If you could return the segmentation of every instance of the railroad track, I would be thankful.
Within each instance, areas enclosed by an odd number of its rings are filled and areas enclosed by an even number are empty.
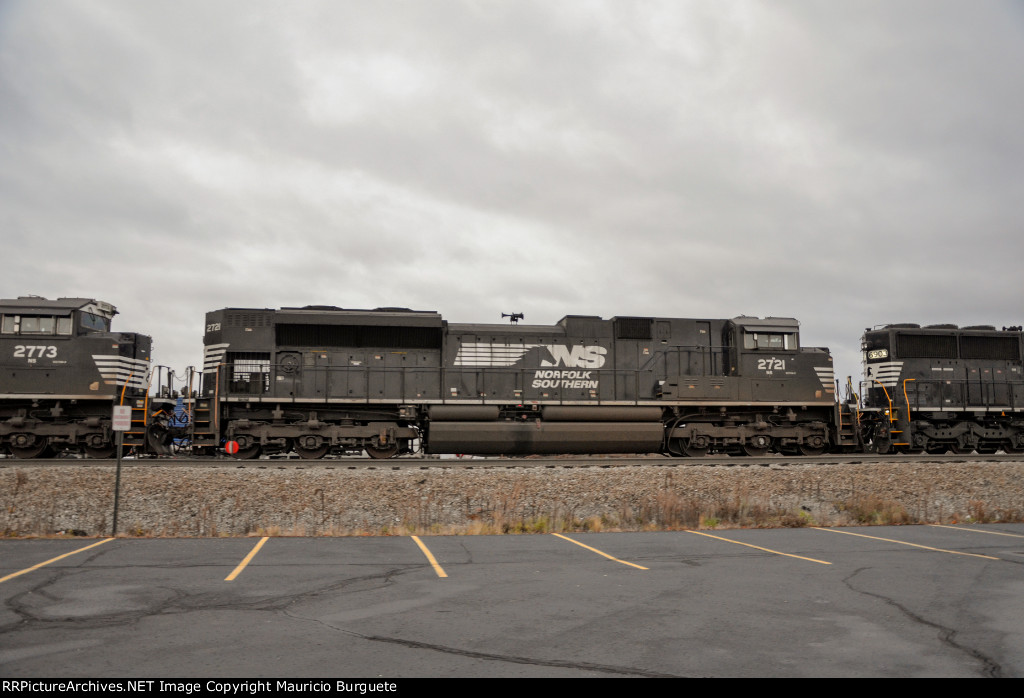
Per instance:
[[[1024,454],[971,455],[955,454],[932,455],[886,454],[829,454],[817,456],[789,456],[770,454],[763,456],[709,456],[698,458],[665,457],[658,455],[613,457],[571,456],[551,458],[406,458],[379,460],[357,457],[326,458],[318,460],[275,458],[240,460],[229,458],[124,458],[121,463],[127,467],[167,468],[172,467],[242,469],[335,469],[358,470],[469,469],[590,468],[617,468],[646,466],[673,467],[774,467],[884,463],[1024,463]],[[51,467],[112,467],[116,462],[112,459],[59,458],[53,459],[30,459],[0,458],[0,468]]]

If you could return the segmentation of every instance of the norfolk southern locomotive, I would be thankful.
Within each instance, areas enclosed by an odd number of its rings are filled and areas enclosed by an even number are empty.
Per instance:
[[[172,437],[198,454],[219,452],[229,442],[240,459],[293,451],[305,458],[364,451],[377,459],[410,452],[479,454],[640,453],[699,456],[709,453],[818,454],[824,451],[1017,452],[1024,449],[1024,371],[1021,327],[887,325],[866,331],[862,339],[864,374],[857,397],[850,383],[846,398],[838,402],[829,350],[801,346],[798,322],[789,318],[682,319],[678,318],[567,316],[553,326],[448,323],[437,313],[395,308],[345,310],[331,306],[275,309],[225,309],[207,313],[202,388],[187,401],[188,426],[171,425],[163,401],[148,396],[150,337],[110,331],[114,306],[88,298],[0,300],[0,450],[21,457],[39,457],[63,450],[108,458],[114,450],[110,421],[113,404],[132,404],[134,422],[125,442],[140,452],[163,453]]]
[[[1024,375],[1022,369],[1022,327],[997,329],[992,326],[973,326],[893,324],[867,331],[863,336],[864,381],[861,388],[860,434],[862,439],[873,451],[942,452],[990,454],[1000,450],[1010,453],[1024,449]]]
[[[0,301],[0,449],[22,458],[43,457],[67,450],[83,451],[93,457],[104,458],[114,454],[114,437],[111,427],[113,405],[130,405],[133,409],[132,428],[125,436],[125,444],[141,450],[163,453],[167,433],[159,410],[152,414],[148,395],[151,340],[147,335],[111,332],[111,320],[117,311],[110,303],[84,298],[61,298],[53,301],[33,296]]]
[[[838,428],[832,360],[827,349],[800,346],[798,321],[786,318],[683,319],[679,318],[567,316],[553,326],[461,324],[448,323],[437,313],[395,308],[359,310],[311,306],[276,310],[228,308],[207,314],[202,392],[195,409],[193,447],[217,447],[225,440],[237,442],[239,458],[293,450],[306,459],[327,454],[364,451],[378,459],[412,451],[418,443],[426,453],[509,454],[648,452],[694,455],[726,451],[758,455],[770,451],[811,454],[854,442],[852,433]]]

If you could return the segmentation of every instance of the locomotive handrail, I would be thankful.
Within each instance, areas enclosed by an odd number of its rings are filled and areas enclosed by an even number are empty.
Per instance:
[[[331,397],[333,389],[338,387],[334,379],[338,377],[347,378],[349,385],[356,390],[356,395],[370,396],[373,378],[398,381],[398,393],[403,400],[424,399],[424,395],[416,395],[414,375],[434,375],[438,377],[437,399],[446,400],[452,397],[443,390],[451,369],[425,366],[344,366],[305,367],[302,372],[314,375],[314,390],[326,398]],[[649,396],[641,395],[642,377],[649,373],[637,368],[622,369],[562,368],[549,369],[553,371],[572,370],[594,374],[590,381],[612,383],[607,399],[619,402],[627,400],[636,403],[656,398],[653,393]],[[475,383],[476,391],[457,395],[459,399],[482,399],[481,393],[487,393],[492,381],[515,376],[524,393],[530,389],[531,375],[549,368],[523,368],[507,367],[494,369],[460,370],[457,375],[472,387]],[[274,382],[266,379],[273,372],[278,376],[285,375],[278,364],[271,364],[266,371],[254,371],[238,382],[226,381],[225,395],[251,395],[260,399],[285,400],[286,396],[274,394]],[[586,387],[566,388],[560,386],[553,388],[560,394],[547,398],[538,398],[550,402],[573,402],[583,399],[602,401],[600,397],[584,395],[565,396],[563,390],[604,390]],[[214,401],[219,402],[221,367],[233,367],[229,361],[216,364]],[[623,379],[633,396],[616,395],[618,381]],[[265,377],[254,379],[253,374]]]
[[[907,383],[913,381],[917,381],[913,377],[908,379],[904,379],[903,384],[903,389],[907,410],[906,419],[908,424],[910,423],[911,415],[911,410],[909,400],[907,393]]]
[[[212,410],[211,419],[213,423],[213,430],[215,434],[219,433],[220,423],[219,393],[220,381],[220,367],[225,364],[221,363],[218,363],[215,370],[214,407]]]
[[[890,397],[888,392],[883,384],[876,379],[872,379],[872,382],[877,383],[878,385],[883,391],[886,397],[889,406],[888,415],[889,413],[890,423],[892,420],[891,411],[892,413],[892,401]]]
[[[194,403],[198,400],[193,397],[192,388],[192,382],[196,373],[193,366],[187,367],[188,377],[188,390],[187,394],[192,401],[190,411],[190,400],[183,401],[183,406],[189,419],[189,442],[195,445],[195,421],[194,416],[198,406]]]
[[[144,428],[148,428],[148,419],[149,415],[148,411],[149,395],[152,384],[153,372],[149,370],[147,381],[147,385],[144,397],[143,412],[143,424]]]
[[[306,390],[310,399],[386,399],[392,401],[440,401],[492,400],[504,398],[509,402],[522,400],[559,404],[579,402],[637,404],[660,400],[658,378],[730,380],[729,375],[702,375],[656,376],[641,368],[537,367],[449,367],[405,365],[393,366],[336,364],[304,367],[299,370],[286,371],[281,363],[267,364],[255,369],[226,361],[210,367],[216,386],[214,401],[219,402],[221,375],[225,375],[224,397],[235,400],[247,397],[256,401],[294,401]],[[504,395],[503,390],[511,384],[515,387],[516,395]],[[454,396],[450,392],[451,386],[460,389]],[[541,376],[542,371],[561,375]],[[232,369],[234,373],[222,371],[221,367]],[[547,385],[537,385],[537,381],[544,381]],[[733,399],[744,399],[734,394]]]
[[[131,379],[134,374],[134,370],[131,370],[123,385],[120,397],[119,406],[123,406],[124,402],[125,393],[129,383]]]
[[[953,411],[1006,408],[1015,410],[1024,406],[1020,398],[1024,395],[1024,381],[1007,381],[959,379],[929,379],[904,379],[904,384],[913,380],[917,386],[904,386],[905,397],[909,408],[918,410]],[[869,384],[876,384],[884,390],[885,389],[877,379],[861,382],[862,387]],[[909,399],[909,392],[914,392],[915,400],[911,403]]]
[[[188,375],[187,392],[186,394],[190,397],[192,396],[192,384],[195,374],[195,369],[189,365],[186,370]],[[187,416],[190,423],[193,421],[194,404],[188,400],[183,400],[183,409]]]

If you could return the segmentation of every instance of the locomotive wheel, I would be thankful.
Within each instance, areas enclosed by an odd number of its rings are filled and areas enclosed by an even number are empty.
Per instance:
[[[926,448],[926,453],[933,455],[942,455],[946,453],[950,448],[946,445],[937,445],[935,446],[930,446]]]
[[[752,455],[756,457],[760,455],[763,455],[768,452],[768,445],[760,446],[751,443],[743,443],[743,452],[747,455]]]
[[[742,449],[747,456],[759,457],[765,455],[769,450],[771,446],[771,439],[766,435],[758,435],[753,437],[747,442],[743,444]]]
[[[382,448],[383,447],[364,446],[367,453],[372,459],[385,459],[393,457],[398,451],[398,443]]]
[[[232,457],[239,460],[245,460],[257,458],[260,453],[261,448],[259,442],[245,448],[240,448],[235,454],[228,454]]]
[[[825,446],[811,446],[807,444],[800,444],[799,449],[801,454],[805,456],[818,456],[823,454],[826,450]]]
[[[949,447],[949,451],[954,454],[961,455],[970,454],[974,450],[973,447],[957,442]]]
[[[15,458],[23,459],[44,458],[52,454],[45,439],[28,446],[18,447],[11,444],[10,451]]]
[[[329,450],[330,446],[329,444],[325,444],[316,448],[306,448],[298,446],[295,446],[295,451],[302,459],[313,460],[323,458]]]
[[[680,444],[682,453],[689,457],[702,457],[707,456],[709,449],[708,445],[701,447],[693,445],[689,439],[682,439]]]
[[[98,459],[109,459],[115,455],[115,446],[112,444],[104,444],[99,446],[85,446],[84,450],[89,458]]]
[[[995,454],[998,449],[997,446],[988,445],[982,446],[980,445],[975,449],[979,455],[990,455]]]
[[[238,444],[239,450],[235,453],[229,454],[233,459],[244,460],[253,459],[258,457],[261,451],[261,446],[258,438],[249,434],[239,434],[234,436],[233,440]]]

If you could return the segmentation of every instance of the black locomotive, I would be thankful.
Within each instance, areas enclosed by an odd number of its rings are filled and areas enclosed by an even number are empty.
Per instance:
[[[953,453],[995,453],[998,449],[1009,453],[1024,450],[1024,368],[1022,364],[1022,327],[997,329],[992,326],[972,326],[895,324],[868,331],[863,336],[864,381],[861,387],[860,436],[869,449],[884,453],[892,449],[906,452]]]
[[[553,326],[448,323],[437,313],[395,308],[351,310],[322,306],[274,310],[229,308],[208,313],[206,320],[204,380],[194,416],[192,439],[194,448],[215,448],[225,441],[237,442],[239,458],[293,450],[305,459],[327,454],[364,451],[378,459],[409,452],[420,445],[426,453],[509,454],[648,452],[695,455],[725,451],[759,455],[771,450],[810,454],[853,443],[853,435],[836,428],[841,408],[836,404],[832,360],[827,349],[800,346],[798,321],[786,318],[683,319],[679,318],[567,316]]]
[[[133,408],[132,429],[125,434],[124,444],[140,451],[166,452],[166,422],[148,396],[151,338],[143,334],[111,332],[111,320],[117,311],[110,303],[84,298],[63,298],[51,300],[32,296],[0,300],[0,450],[22,458],[43,457],[65,451],[83,451],[93,457],[111,457],[116,444],[111,428],[113,405],[129,405]]]
[[[378,459],[411,452],[478,454],[646,453],[698,456],[713,452],[759,455],[769,452],[812,455],[830,451],[1016,452],[1024,449],[1024,334],[1021,327],[885,325],[862,335],[864,377],[857,396],[849,382],[846,398],[837,400],[831,357],[827,348],[801,347],[798,321],[790,318],[685,319],[681,318],[567,316],[552,326],[519,324],[521,314],[510,314],[511,324],[454,324],[434,312],[394,308],[347,310],[331,306],[273,309],[224,308],[207,314],[202,385],[185,403],[184,425],[172,416],[169,401],[150,396],[149,336],[110,331],[115,307],[93,299],[24,297],[0,303],[0,450],[24,458],[68,451],[108,458],[115,450],[110,417],[114,404],[131,404],[134,418],[125,443],[140,453],[166,453],[172,442],[209,455],[229,446],[239,458],[294,452],[305,458],[362,451]]]

